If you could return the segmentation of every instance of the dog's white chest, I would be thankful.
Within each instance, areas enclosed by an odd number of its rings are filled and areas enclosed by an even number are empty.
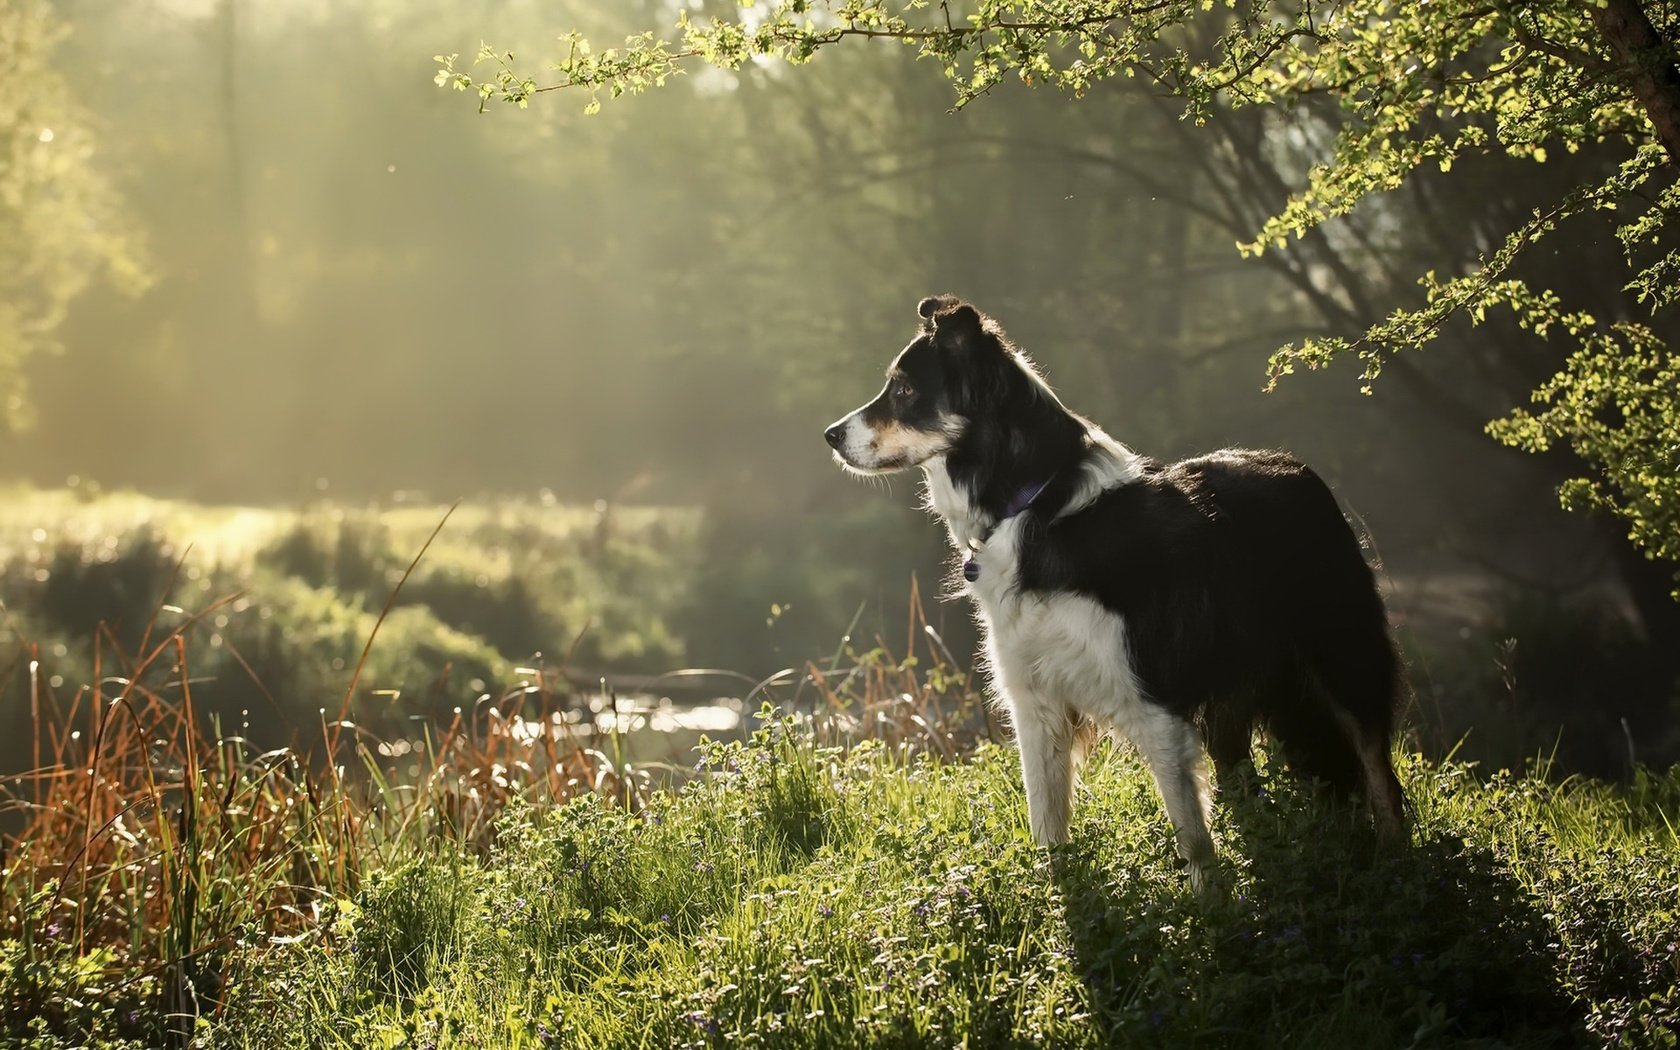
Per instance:
[[[986,652],[999,688],[1007,702],[1018,711],[1022,705],[1064,707],[1103,722],[1134,739],[1142,712],[1142,693],[1131,662],[1124,620],[1094,599],[1072,592],[1026,592],[1018,584],[1020,528],[1018,520],[1003,521],[974,557],[980,571],[968,589],[976,601],[985,636]]]
[[[1021,517],[1006,519],[985,535],[985,523],[972,520],[968,495],[952,482],[941,461],[926,464],[928,506],[945,520],[954,547],[968,555],[972,540],[986,539],[971,555],[979,572],[966,588],[976,603],[987,658],[997,690],[1019,720],[1024,708],[1050,710],[1070,708],[1108,725],[1134,740],[1146,714],[1141,687],[1133,670],[1124,620],[1093,599],[1070,591],[1026,592],[1019,585]]]

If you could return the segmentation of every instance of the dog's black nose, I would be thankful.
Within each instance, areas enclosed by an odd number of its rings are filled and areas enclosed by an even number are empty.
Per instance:
[[[846,425],[842,422],[830,426],[825,432],[825,438],[828,444],[835,449],[839,449],[845,437]]]

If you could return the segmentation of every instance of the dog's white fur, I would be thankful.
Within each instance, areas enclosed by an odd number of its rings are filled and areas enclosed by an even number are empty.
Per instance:
[[[934,457],[942,455],[949,449],[952,437],[960,431],[967,421],[955,416],[949,422],[950,433],[930,433],[899,426],[885,429],[872,428],[860,418],[864,409],[858,409],[840,422],[845,429],[844,441],[836,450],[836,460],[845,470],[865,476],[894,473],[907,467],[925,463]]]

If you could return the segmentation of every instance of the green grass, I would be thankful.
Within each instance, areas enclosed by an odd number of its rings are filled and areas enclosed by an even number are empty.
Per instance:
[[[772,723],[750,744],[708,749],[703,777],[633,816],[587,796],[561,808],[509,807],[484,853],[442,844],[383,869],[349,899],[334,900],[312,939],[270,954],[241,978],[224,1015],[202,1029],[204,1045],[328,1047],[1017,1046],[1446,1046],[1673,1045],[1680,1020],[1680,843],[1670,822],[1680,795],[1680,774],[1642,777],[1631,789],[1499,775],[1481,783],[1465,766],[1406,761],[1402,772],[1416,809],[1415,844],[1398,853],[1379,850],[1359,814],[1316,797],[1281,775],[1219,813],[1229,895],[1198,903],[1171,859],[1170,834],[1148,777],[1130,754],[1103,753],[1085,779],[1072,845],[1050,854],[1029,844],[1012,753],[985,745],[970,763],[909,758],[877,745],[825,750],[787,721]]]
[[[1072,845],[1050,853],[1030,844],[1014,754],[991,738],[971,681],[946,661],[911,589],[910,656],[847,649],[772,688],[775,699],[820,714],[816,723],[771,719],[749,744],[711,745],[689,778],[645,766],[619,742],[504,733],[514,714],[544,723],[585,699],[545,661],[514,669],[509,640],[611,612],[595,655],[607,657],[612,623],[652,622],[684,600],[672,568],[694,557],[694,521],[680,516],[614,517],[538,505],[460,511],[382,621],[380,609],[442,511],[227,513],[118,495],[81,506],[60,494],[24,493],[0,518],[0,625],[9,633],[0,699],[15,775],[0,778],[0,1044],[36,1047],[525,1047],[1675,1046],[1680,1025],[1680,768],[1618,784],[1401,757],[1417,823],[1409,849],[1380,851],[1362,815],[1264,767],[1260,790],[1217,809],[1226,895],[1198,902],[1186,888],[1151,780],[1129,753],[1105,749],[1086,773]],[[281,710],[279,751],[230,711],[241,681]],[[202,545],[176,575],[181,535]],[[445,684],[484,698],[451,708]],[[407,686],[417,667],[443,684]],[[338,721],[352,674],[363,683]]]

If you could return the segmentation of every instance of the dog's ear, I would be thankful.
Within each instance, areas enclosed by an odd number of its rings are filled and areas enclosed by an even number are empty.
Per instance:
[[[960,300],[955,295],[945,294],[944,295],[932,296],[922,299],[918,305],[918,314],[924,320],[932,320],[941,309],[948,309],[959,304]]]
[[[934,333],[942,342],[954,347],[968,347],[976,344],[982,334],[982,317],[973,307],[964,303],[957,302],[942,308],[932,316],[931,322]]]

